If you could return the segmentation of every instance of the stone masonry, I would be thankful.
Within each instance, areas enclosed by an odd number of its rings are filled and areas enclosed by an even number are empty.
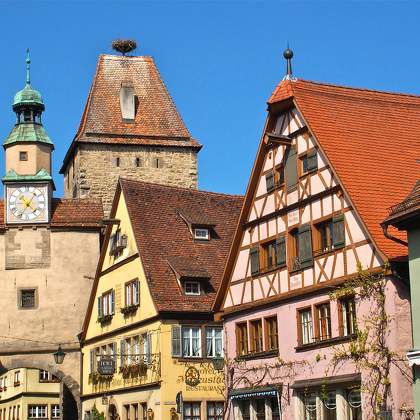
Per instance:
[[[119,177],[138,179],[143,181],[190,188],[197,188],[197,150],[181,147],[160,147],[137,145],[91,144],[84,144],[79,146],[72,163],[64,175],[64,198],[102,198],[105,216],[109,214],[111,208],[117,182]]]

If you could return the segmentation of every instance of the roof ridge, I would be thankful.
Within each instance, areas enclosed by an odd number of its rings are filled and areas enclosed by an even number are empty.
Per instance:
[[[390,95],[395,96],[401,96],[411,98],[420,99],[420,94],[414,94],[399,92],[395,92],[383,90],[374,89],[344,85],[340,85],[332,83],[322,82],[304,79],[298,79],[297,82],[301,82],[313,85],[331,87],[348,90],[360,92],[360,93],[364,92],[368,92],[378,94]]]
[[[131,183],[149,185],[154,186],[158,188],[167,189],[179,190],[181,191],[205,194],[236,198],[243,198],[244,196],[242,195],[225,193],[221,192],[216,192],[204,190],[190,188],[186,187],[182,187],[173,185],[169,185],[150,182],[129,178],[124,177],[120,177],[120,180],[122,183],[127,182]]]

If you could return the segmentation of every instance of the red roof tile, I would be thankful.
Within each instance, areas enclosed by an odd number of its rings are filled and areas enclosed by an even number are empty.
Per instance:
[[[379,249],[389,258],[407,255],[407,248],[384,237],[380,224],[386,217],[388,208],[405,197],[420,175],[420,166],[416,161],[420,156],[420,96],[390,93],[316,83],[303,80],[282,81],[277,87],[269,100],[269,105],[292,98],[315,136],[358,212]],[[402,240],[406,240],[404,232],[391,232]]]
[[[103,212],[102,204],[100,200],[74,199],[68,199],[52,198],[52,204],[51,227],[59,227],[70,228],[74,227],[81,228],[98,228],[102,226]],[[4,214],[4,200],[0,200],[0,228],[4,229],[5,225]]]
[[[220,283],[224,267],[242,204],[242,197],[160,185],[124,179],[120,179],[120,184],[127,206],[137,244],[154,301],[159,311],[190,311],[209,312]],[[194,240],[187,224],[179,213],[179,209],[187,208],[196,214],[201,214],[216,223],[209,242],[198,242]],[[173,268],[181,276],[195,275],[209,276],[209,294],[198,296],[186,296],[179,286]]]

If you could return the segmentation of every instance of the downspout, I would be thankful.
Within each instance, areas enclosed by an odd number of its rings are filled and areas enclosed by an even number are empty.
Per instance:
[[[407,242],[396,237],[392,235],[388,232],[388,224],[381,224],[381,226],[383,230],[384,236],[389,239],[404,246],[408,247],[408,242]]]

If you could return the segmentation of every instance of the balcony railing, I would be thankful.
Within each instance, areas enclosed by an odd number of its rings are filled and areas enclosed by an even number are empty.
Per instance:
[[[289,264],[290,270],[291,271],[298,271],[302,269],[302,265],[300,260],[299,257],[295,256],[296,257],[291,257],[290,262],[290,266]]]

